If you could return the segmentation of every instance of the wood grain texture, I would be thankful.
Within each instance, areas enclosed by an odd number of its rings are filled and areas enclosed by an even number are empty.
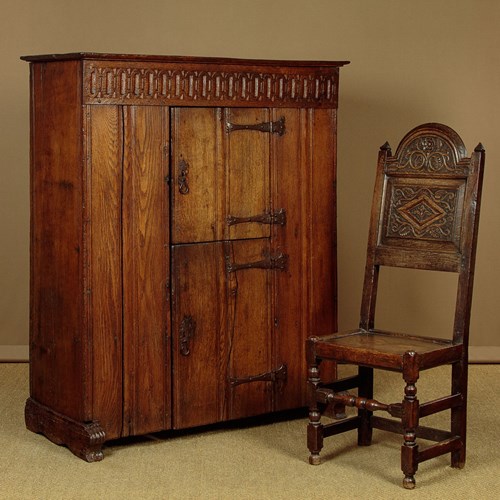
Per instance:
[[[310,268],[310,278],[307,283],[310,288],[310,299],[308,315],[310,320],[309,331],[316,332],[320,335],[328,333],[337,329],[336,318],[336,305],[333,298],[337,296],[337,281],[335,260],[336,250],[336,135],[328,132],[336,129],[336,110],[309,110],[310,130],[308,139],[310,151],[310,162],[307,174],[309,180],[303,184],[309,185],[306,214],[312,214],[311,219],[307,221],[306,227],[310,232],[308,236],[308,245],[309,249],[307,263]],[[321,245],[316,244],[320,241]]]
[[[26,419],[32,429],[66,445],[85,460],[97,459],[103,440],[173,428],[180,429],[305,405],[304,342],[308,331],[329,332],[336,324],[335,245],[335,133],[339,62],[284,62],[178,57],[74,54],[26,58],[32,65],[32,126],[31,397]],[[88,455],[85,432],[99,429],[98,444]]]
[[[166,109],[147,107],[124,107],[123,261],[124,333],[124,424],[123,435],[148,433],[170,427],[170,374],[169,343],[167,339],[169,320],[169,311],[167,299],[167,285],[169,281],[168,210],[167,186],[165,180],[168,170],[168,113]]]
[[[269,145],[271,138],[271,134],[252,130],[236,130],[224,135],[225,142],[226,200],[225,221],[229,216],[238,217],[249,217],[270,212],[269,157]],[[224,114],[224,127],[229,123],[241,125],[251,125],[268,122],[270,118],[268,109],[254,109],[226,108]],[[269,225],[258,224],[249,222],[230,226],[225,225],[225,239],[236,239],[268,237],[270,233]]]
[[[172,215],[173,219],[172,230],[172,243],[202,242],[222,239],[225,224],[224,215],[220,208],[221,201],[224,194],[224,174],[222,162],[221,145],[217,139],[221,135],[217,132],[221,125],[220,110],[208,108],[173,108],[172,113],[172,151],[171,155]],[[183,193],[180,188],[179,179],[182,168],[187,168],[185,185],[189,191]]]
[[[225,332],[227,347],[227,375],[229,379],[243,379],[271,371],[277,367],[272,367],[271,286],[271,276],[279,270],[253,269],[243,269],[229,274],[227,278],[228,294]],[[233,385],[229,384],[227,410],[227,418],[240,418],[272,411],[272,384],[266,380]],[[250,263],[262,260],[263,256],[271,252],[268,239],[233,241],[226,245],[226,255],[233,263]]]
[[[272,197],[273,209],[285,207],[287,220],[285,226],[273,225],[271,245],[278,252],[285,252],[290,256],[286,272],[274,273],[273,280],[274,315],[273,322],[273,365],[278,366],[286,360],[288,370],[287,383],[282,390],[275,393],[276,409],[291,408],[305,404],[304,376],[305,368],[304,345],[308,332],[304,327],[307,301],[303,293],[307,279],[304,268],[303,243],[307,230],[302,221],[304,206],[304,201],[301,195],[302,185],[298,176],[301,171],[301,138],[305,133],[301,110],[293,109],[274,109],[272,119],[276,121],[281,116],[285,117],[286,133],[283,137],[273,136],[271,148],[271,161]]]
[[[291,408],[305,404],[306,382],[303,375],[306,371],[305,341],[312,332],[318,331],[324,334],[336,330],[336,256],[335,209],[336,149],[335,135],[329,132],[336,128],[336,114],[332,111],[319,110],[273,109],[273,121],[284,115],[286,124],[286,132],[283,137],[273,136],[271,154],[272,164],[273,208],[286,207],[287,221],[285,226],[273,226],[272,247],[290,255],[287,272],[274,274],[275,299],[274,364],[278,365],[286,359],[288,367],[288,379],[285,389],[275,394],[277,409]],[[336,378],[336,367],[323,365],[323,375],[326,380]]]
[[[91,296],[92,348],[93,358],[92,363],[93,417],[100,421],[109,439],[118,438],[122,433],[122,405],[123,389],[122,358],[123,340],[122,317],[122,228],[123,136],[122,132],[123,122],[122,109],[117,106],[103,106],[101,107],[88,107],[86,125],[88,136],[89,179],[90,187],[88,201],[90,208],[90,219],[87,229],[90,239],[88,246],[90,269],[89,291]]]
[[[80,87],[77,83],[81,77],[78,62],[70,61],[56,65],[37,64],[31,71],[32,102],[31,107],[31,216],[30,327],[31,396],[37,401],[76,420],[87,420],[91,419],[89,373],[90,365],[88,332],[84,321],[83,256],[82,132],[83,124]]]
[[[270,283],[272,271],[263,269],[248,269],[227,273],[227,258],[232,262],[253,262],[261,260],[263,253],[269,252],[269,241],[265,239],[183,245],[176,245],[173,249],[173,262],[174,282],[172,294],[173,318],[173,370],[176,375],[174,379],[174,428],[180,428],[216,422],[222,420],[251,416],[272,410],[272,390],[269,382],[254,382],[235,385],[230,382],[235,379],[244,379],[271,370],[271,320]],[[188,341],[188,353],[182,347],[183,322],[190,316],[196,324]]]
[[[173,402],[174,416],[173,427],[177,429],[216,422],[222,420],[221,409],[224,397],[224,360],[227,349],[221,337],[224,327],[226,296],[224,281],[225,272],[222,245],[214,243],[173,246],[172,254],[173,285],[172,300],[173,370],[175,374],[173,381]],[[195,322],[195,328],[188,342],[189,354],[181,354],[181,338],[182,322],[187,317],[192,317]]]

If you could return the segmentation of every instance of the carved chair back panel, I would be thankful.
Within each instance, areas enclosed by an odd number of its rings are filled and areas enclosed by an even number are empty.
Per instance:
[[[462,141],[454,131],[440,124],[426,124],[411,131],[401,142],[393,156],[388,145],[382,147],[379,165],[378,184],[379,221],[374,243],[377,264],[459,272],[465,243],[463,233],[469,222],[466,212],[468,200],[468,186],[472,171],[470,159]]]

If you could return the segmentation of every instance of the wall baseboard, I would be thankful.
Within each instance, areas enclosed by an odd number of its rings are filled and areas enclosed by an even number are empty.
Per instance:
[[[472,363],[500,363],[500,346],[469,346],[469,361]],[[29,362],[29,345],[0,345],[0,362]]]
[[[29,345],[0,345],[0,362],[29,362]]]
[[[500,363],[500,346],[469,346],[469,363]]]

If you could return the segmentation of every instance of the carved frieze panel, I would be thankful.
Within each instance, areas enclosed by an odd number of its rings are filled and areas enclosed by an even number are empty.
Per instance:
[[[391,196],[386,223],[386,237],[391,238],[423,239],[444,242],[457,241],[461,215],[457,210],[462,194],[461,186],[425,187],[407,184],[391,183],[390,196]]]
[[[396,161],[388,163],[387,172],[396,172],[451,174],[467,174],[467,167],[458,161],[457,154],[453,145],[446,140],[436,135],[422,135],[413,139],[400,150]]]
[[[335,107],[337,96],[337,69],[325,71],[317,70],[304,70],[291,73],[275,72],[267,66],[263,71],[240,70],[236,68],[221,68],[217,70],[203,68],[187,68],[180,65],[138,63],[130,65],[117,61],[113,62],[102,62],[94,61],[85,65],[84,76],[84,95],[86,103],[160,104],[164,101],[179,103],[212,102],[222,105],[238,102],[294,106],[327,107]]]

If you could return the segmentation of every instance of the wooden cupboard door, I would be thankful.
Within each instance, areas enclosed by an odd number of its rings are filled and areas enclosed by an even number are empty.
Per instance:
[[[272,276],[277,270],[258,267],[267,265],[274,256],[271,252],[268,239],[230,241],[224,243],[224,251],[227,264],[226,274],[227,308],[225,319],[225,342],[227,346],[226,364],[227,368],[226,383],[226,391],[227,397],[225,413],[227,419],[240,418],[270,412],[273,406],[273,384],[270,379],[273,370],[272,361],[272,332],[271,328],[272,294]]]
[[[271,372],[272,345],[271,338],[271,274],[275,270],[248,266],[252,264],[263,265],[269,261],[269,239],[259,239],[184,245],[175,245],[172,250],[172,268],[173,272],[172,301],[173,363],[174,429],[207,424],[222,420],[250,416],[271,411],[273,394],[271,379],[253,380],[256,376]]]
[[[268,121],[269,113],[268,109],[236,108],[172,108],[172,123],[171,179],[172,193],[172,243],[184,243],[270,237],[270,225],[246,221],[246,219],[269,214],[271,208],[270,191],[270,134],[256,130],[237,128],[243,126],[254,126]]]
[[[224,197],[224,167],[222,163],[222,126],[219,108],[172,108],[171,113],[171,140],[172,144],[171,157],[172,233],[172,243],[183,243],[221,240],[224,229],[223,211]]]
[[[226,291],[224,285],[224,263],[221,244],[206,244],[182,245],[172,247],[172,340],[173,357],[173,428],[184,428],[221,421],[221,408],[224,395],[223,367],[225,354],[225,346],[221,341],[226,299]]]
[[[252,222],[236,222],[246,219],[270,213],[271,208],[270,191],[270,133],[257,130],[250,128],[269,122],[269,111],[265,109],[241,108],[226,108],[224,112],[225,140],[225,167],[226,173],[225,180],[226,198],[225,215],[224,219],[226,223],[225,239],[238,239],[270,237],[270,225]],[[237,127],[249,127],[248,129]]]
[[[168,236],[169,218],[168,187],[165,181],[168,171],[168,108],[148,106],[123,106],[124,117],[123,202],[122,212],[123,228],[123,319],[124,371],[124,414],[123,435],[140,434],[162,430],[170,427],[170,364],[168,339],[169,313],[167,291],[169,280],[169,253]]]

